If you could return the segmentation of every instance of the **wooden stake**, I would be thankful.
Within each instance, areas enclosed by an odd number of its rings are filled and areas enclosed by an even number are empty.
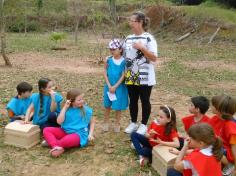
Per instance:
[[[211,44],[214,39],[221,28],[219,26],[216,31],[214,33],[210,38],[208,44]]]

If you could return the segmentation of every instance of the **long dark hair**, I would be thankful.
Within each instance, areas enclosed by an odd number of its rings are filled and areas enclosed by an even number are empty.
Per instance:
[[[173,108],[166,105],[164,106],[160,106],[160,110],[162,110],[166,115],[169,120],[170,118],[170,122],[168,122],[165,126],[165,135],[169,135],[171,133],[172,129],[177,130],[176,125],[176,114],[174,109]]]
[[[213,145],[212,152],[215,158],[219,161],[220,161],[223,155],[222,148],[222,142],[220,138],[216,137],[212,128],[209,124],[205,123],[198,123],[193,125],[189,128],[188,133],[189,137],[190,137],[199,142],[203,142],[207,145]]]
[[[142,28],[143,26],[144,31],[147,31],[149,27],[150,19],[151,18],[146,17],[145,14],[139,11],[137,12],[135,12],[131,15],[134,15],[136,17],[136,21],[143,23],[142,24]]]
[[[43,112],[43,89],[45,89],[46,88],[48,84],[51,80],[47,78],[41,78],[38,82],[38,87],[40,99],[39,98],[40,102],[40,107],[39,116],[41,116]]]

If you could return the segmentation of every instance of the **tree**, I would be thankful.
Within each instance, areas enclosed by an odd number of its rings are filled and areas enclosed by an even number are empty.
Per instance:
[[[108,0],[109,2],[110,11],[111,17],[114,22],[115,26],[117,24],[117,20],[116,7],[116,0]]]
[[[6,45],[5,29],[5,24],[4,9],[4,0],[0,0],[0,28],[1,32],[0,30],[1,44],[1,53],[3,58],[5,62],[5,65],[8,66],[12,66],[12,65],[9,59],[6,55],[5,51]]]

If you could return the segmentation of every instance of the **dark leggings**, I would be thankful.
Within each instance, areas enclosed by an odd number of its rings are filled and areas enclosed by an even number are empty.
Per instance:
[[[149,142],[148,138],[145,137],[145,136],[135,132],[134,132],[132,133],[131,134],[131,139],[134,146],[136,150],[136,151],[138,154],[139,155],[149,158],[150,162],[152,159],[152,147]]]
[[[40,126],[41,131],[43,131],[44,128],[49,127],[59,127],[60,126],[57,122],[57,118],[58,114],[55,112],[51,112],[48,117],[48,120],[46,121],[47,122],[41,125]]]
[[[131,121],[135,123],[137,122],[138,110],[138,102],[140,96],[142,107],[142,124],[146,125],[148,121],[151,111],[150,97],[152,88],[152,86],[142,86],[128,85],[128,90],[130,102],[129,107],[131,119]]]

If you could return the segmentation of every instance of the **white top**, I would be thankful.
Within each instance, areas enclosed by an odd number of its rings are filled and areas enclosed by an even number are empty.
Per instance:
[[[114,59],[116,58],[112,57],[113,62],[117,65],[120,65],[124,59],[123,57],[118,58],[120,59]]]
[[[156,84],[155,72],[153,62],[144,57],[142,53],[138,53],[137,49],[133,48],[133,44],[137,42],[141,42],[144,46],[156,56],[158,55],[157,48],[157,43],[155,39],[150,33],[146,32],[142,33],[144,34],[138,35],[133,34],[128,36],[125,41],[123,46],[124,52],[124,56],[126,60],[127,64],[126,65],[127,69],[126,80],[126,84],[135,85],[146,85],[151,86]],[[136,78],[138,77],[139,79]]]
[[[183,160],[184,169],[191,169],[192,171],[192,176],[199,176],[199,175],[196,170],[193,166],[192,163],[186,160]],[[211,145],[208,147],[200,150],[200,151],[203,155],[210,156],[212,156],[213,155],[212,150],[213,146]]]

